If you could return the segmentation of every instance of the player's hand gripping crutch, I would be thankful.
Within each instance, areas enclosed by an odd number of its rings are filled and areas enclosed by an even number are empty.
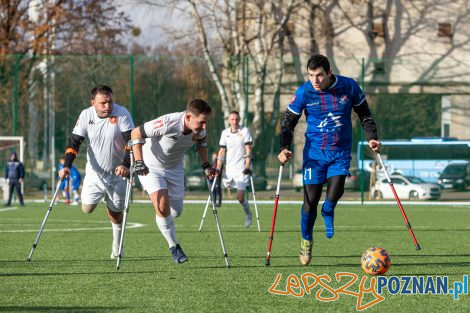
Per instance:
[[[32,256],[38,244],[41,235],[47,221],[50,213],[55,203],[55,201],[59,192],[60,187],[63,180],[63,178],[60,178],[57,183],[57,186],[52,198],[51,202],[45,216],[41,225],[39,231],[33,244],[31,250],[27,259],[27,261],[31,261]]]
[[[282,174],[284,163],[281,163],[279,170],[279,172],[276,191],[274,207],[272,219],[272,223],[270,231],[268,247],[268,249],[266,257],[266,261],[265,265],[270,267],[270,263],[271,251],[273,239],[275,224],[277,212],[279,198],[280,186]]]
[[[125,200],[125,206],[123,214],[122,229],[120,239],[119,250],[119,254],[116,261],[116,270],[120,270],[120,265],[123,254],[123,244],[124,240],[127,220],[130,204],[130,199],[132,190],[132,186],[134,181],[134,161],[132,148],[130,145],[130,169],[129,178],[127,182]]]
[[[421,248],[414,234],[410,223],[407,217],[400,200],[396,192],[387,170],[381,157],[380,153],[376,153],[379,160],[380,164],[383,169],[384,173],[393,193],[399,208],[401,212],[407,227],[413,240],[416,250],[420,250]]]
[[[226,250],[220,225],[219,221],[215,204],[215,200],[212,195],[213,187],[214,189],[215,181],[213,184],[211,189],[210,183],[208,179],[206,179],[209,192],[210,201],[212,205],[212,209],[218,231],[220,241],[224,256],[227,269],[228,268],[230,268],[229,259]]]
[[[260,233],[260,226],[258,210],[257,206],[256,197],[252,172],[250,174],[250,180],[252,191],[253,200],[254,204],[256,217],[258,230]]]

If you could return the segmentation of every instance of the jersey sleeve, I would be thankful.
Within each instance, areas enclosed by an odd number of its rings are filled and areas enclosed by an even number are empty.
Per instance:
[[[165,135],[168,131],[169,126],[168,123],[168,119],[163,116],[164,117],[159,117],[153,120],[144,123],[144,128],[145,134],[149,137],[160,137]]]
[[[355,81],[351,79],[351,93],[352,105],[354,106],[358,106],[362,104],[365,100],[366,98],[364,93],[359,86],[356,81]]]
[[[82,111],[73,129],[72,134],[74,134],[78,135],[82,137],[86,137],[87,135],[87,128],[88,122],[89,122],[87,117],[86,110]]]
[[[245,145],[251,145],[253,142],[251,132],[252,131],[248,128],[244,128],[246,129],[245,133],[244,140]]]
[[[297,115],[301,115],[303,110],[304,110],[304,100],[303,102],[304,94],[304,89],[303,85],[297,89],[295,93],[288,106],[288,110]]]
[[[128,110],[124,108],[123,109],[123,114],[119,117],[120,119],[119,128],[121,132],[125,132],[133,129],[134,128],[134,124],[131,116]]]
[[[227,144],[225,137],[227,136],[224,136],[225,132],[226,131],[222,131],[219,143],[220,148],[221,147],[226,147],[227,145]]]

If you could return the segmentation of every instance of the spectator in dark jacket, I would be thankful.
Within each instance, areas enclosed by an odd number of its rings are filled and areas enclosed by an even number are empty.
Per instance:
[[[12,152],[10,156],[10,160],[9,160],[5,169],[5,178],[8,179],[9,185],[9,197],[6,206],[10,206],[14,189],[16,189],[20,206],[24,206],[23,196],[21,192],[21,185],[23,182],[25,173],[23,163],[18,160],[16,152]]]

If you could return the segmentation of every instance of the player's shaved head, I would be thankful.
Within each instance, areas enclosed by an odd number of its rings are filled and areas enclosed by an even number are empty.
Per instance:
[[[113,91],[112,90],[109,86],[103,85],[96,85],[91,91],[91,99],[94,99],[97,94],[112,95]]]

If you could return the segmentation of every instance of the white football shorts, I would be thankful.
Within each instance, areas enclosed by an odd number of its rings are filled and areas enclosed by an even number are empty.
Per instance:
[[[225,174],[222,181],[225,188],[235,188],[238,190],[246,190],[247,187],[249,183],[249,175],[245,175],[241,173],[239,175],[233,176],[229,176]]]
[[[173,199],[180,199],[184,198],[184,173],[182,172],[180,173],[168,172],[164,174],[155,172],[151,172],[144,176],[139,175],[139,179],[143,187],[149,195],[153,193],[163,189],[167,189],[170,200]]]
[[[95,173],[86,173],[84,180],[81,194],[82,204],[97,204],[104,198],[108,208],[114,212],[120,212],[124,209],[127,183],[127,179],[118,176],[112,175],[100,177]]]

